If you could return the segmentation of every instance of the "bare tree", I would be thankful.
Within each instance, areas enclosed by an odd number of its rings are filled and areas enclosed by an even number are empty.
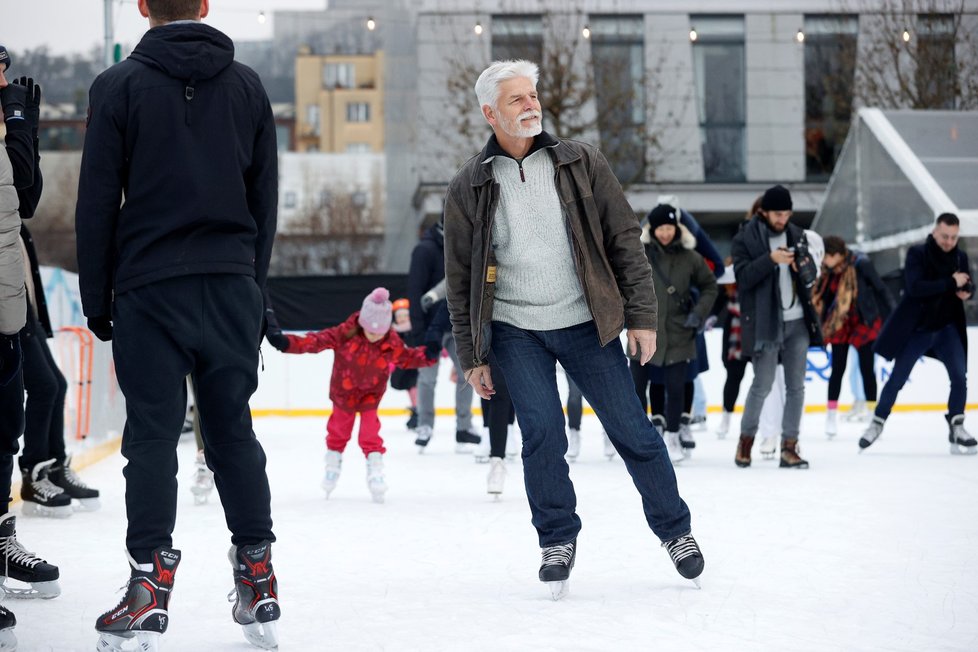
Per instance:
[[[978,108],[978,39],[975,17],[965,13],[965,0],[880,0],[878,11],[862,13],[860,46],[856,61],[855,100],[862,105],[884,108],[938,109],[968,110]]]

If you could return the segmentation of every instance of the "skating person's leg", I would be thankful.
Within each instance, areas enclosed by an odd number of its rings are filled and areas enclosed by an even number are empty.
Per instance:
[[[456,432],[473,432],[472,421],[472,406],[474,391],[465,379],[464,375],[458,362],[454,338],[449,332],[443,340],[443,345],[455,367],[457,376],[455,398],[456,428]]]
[[[846,370],[849,348],[849,344],[831,344],[831,372],[828,387],[828,401],[829,409],[836,409],[839,397],[841,393],[842,380]]]
[[[512,409],[512,399],[501,369],[492,375],[493,384],[495,393],[489,403],[490,458],[505,458],[510,416]]]
[[[933,348],[934,352],[939,360],[945,365],[950,381],[950,389],[948,401],[948,414],[952,417],[964,414],[967,394],[967,360],[961,340],[954,326],[948,326],[938,332]]]
[[[682,412],[688,414],[692,414],[693,406],[695,395],[695,382],[691,380],[684,382],[683,391],[683,395]],[[696,364],[694,360],[692,364]],[[689,365],[687,365],[688,370]]]
[[[360,412],[360,423],[358,435],[358,443],[364,455],[367,456],[372,453],[378,453],[382,454],[386,453],[384,442],[380,434],[381,426],[377,410],[365,410]]]
[[[651,395],[650,380],[647,365],[643,365],[637,360],[629,359],[629,367],[636,393],[638,397],[644,413],[648,414],[649,407],[651,403]]]
[[[580,390],[570,377],[568,377],[567,420],[568,428],[579,431],[581,429],[583,410],[583,398]]]
[[[877,399],[877,382],[875,372],[875,355],[873,351],[873,341],[865,344],[857,349],[859,365],[858,364],[862,379],[862,384],[867,402],[875,403]]]
[[[576,513],[576,497],[565,458],[567,442],[564,426],[564,417],[556,380],[556,356],[548,349],[541,331],[528,331],[499,322],[492,322],[491,373],[503,374],[514,402],[523,440],[522,455],[525,485],[532,516],[531,521],[537,531],[540,547],[566,544],[575,540],[582,524]],[[629,380],[625,387],[631,397],[635,397],[634,387]],[[623,376],[628,378],[623,359],[621,363]]]
[[[784,369],[785,387],[785,404],[782,422],[782,439],[798,439],[802,415],[804,410],[805,376],[807,369],[807,356],[810,340],[807,328],[803,319],[789,321],[785,326],[784,341],[782,352],[782,365]]]
[[[756,435],[759,427],[760,416],[766,399],[770,393],[778,363],[780,348],[773,346],[767,346],[760,350],[755,351],[751,359],[754,376],[746,398],[741,423],[741,434],[752,437]]]
[[[934,345],[935,333],[917,333],[911,335],[905,343],[903,350],[896,356],[889,376],[880,393],[878,402],[874,412],[875,416],[884,421],[888,418],[899,393],[909,377],[912,370],[921,356]]]
[[[343,453],[347,444],[351,438],[356,416],[355,412],[350,411],[338,408],[334,405],[330,416],[327,421],[327,434],[325,442],[327,450]],[[361,429],[363,423],[361,414]]]
[[[664,542],[690,533],[690,516],[688,508],[679,495],[674,470],[664,443],[649,420],[644,415],[634,393],[630,391],[631,380],[626,368],[624,351],[616,341],[601,348],[593,321],[581,325],[546,333],[551,349],[556,353],[561,364],[579,386],[613,442],[642,498],[646,519],[651,529]]]
[[[682,362],[663,367],[665,404],[664,412],[668,432],[678,432],[680,427],[680,419],[684,410],[686,387],[685,379],[688,363]]]
[[[57,366],[45,341],[45,333],[33,312],[29,311],[31,336],[21,336],[23,355],[23,381],[27,397],[25,411],[24,447],[20,462],[21,468],[32,468],[39,463],[52,459],[63,462],[65,458],[64,425],[64,408],[67,383]]]
[[[654,418],[665,414],[666,398],[666,388],[664,383],[654,380],[650,380],[649,385],[649,403],[651,415]],[[651,366],[647,366],[651,372]]]
[[[263,310],[262,292],[251,277],[231,275],[205,275],[196,278],[202,289],[200,348],[194,373],[194,382],[207,460],[215,475],[215,484],[221,498],[232,543],[235,547],[275,541],[271,528],[270,493],[265,467],[266,455],[253,430],[249,401],[257,386],[258,346]]]
[[[725,360],[724,364],[726,371],[726,378],[723,390],[723,410],[726,412],[733,412],[735,408],[741,385],[746,371],[747,361],[741,359],[739,360]]]
[[[22,373],[17,373],[8,384],[0,387],[0,515],[7,513],[11,498],[11,482],[14,465],[14,458],[19,450],[18,440],[24,430],[25,417],[24,412],[24,390]]]
[[[435,419],[435,388],[438,375],[439,363],[430,367],[426,367],[418,370],[417,395],[418,424],[419,428],[426,427],[429,431],[433,428]]]
[[[128,527],[126,544],[131,557],[139,564],[151,563],[153,549],[172,546],[171,536],[175,522],[177,493],[177,460],[176,449],[185,418],[187,399],[186,375],[193,369],[195,349],[200,343],[200,319],[201,289],[193,277],[179,277],[140,287],[117,295],[113,307],[113,355],[118,381],[125,397],[127,418],[123,434],[122,453],[127,460],[125,468]]]

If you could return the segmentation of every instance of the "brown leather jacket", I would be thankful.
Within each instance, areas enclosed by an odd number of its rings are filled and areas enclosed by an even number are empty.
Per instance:
[[[556,171],[555,183],[570,235],[578,277],[603,346],[617,339],[622,328],[657,330],[657,306],[650,267],[641,242],[639,222],[603,155],[593,146],[570,140],[559,140],[543,131],[536,139],[534,149],[545,146],[552,157]],[[499,202],[499,184],[494,181],[491,164],[485,161],[500,149],[492,136],[483,151],[466,162],[449,185],[445,206],[445,256],[448,303],[460,366],[465,372],[488,363],[496,265],[491,247],[493,221]]]

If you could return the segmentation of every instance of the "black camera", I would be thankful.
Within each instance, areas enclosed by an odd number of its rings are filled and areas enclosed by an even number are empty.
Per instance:
[[[975,283],[969,279],[965,285],[958,288],[958,292],[964,292],[972,296],[975,292]]]
[[[810,253],[807,239],[804,234],[793,247],[794,254],[794,258],[798,274],[798,278],[801,283],[808,290],[816,283],[818,270]]]

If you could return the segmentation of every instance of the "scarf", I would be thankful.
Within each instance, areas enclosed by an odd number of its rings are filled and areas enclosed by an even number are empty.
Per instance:
[[[829,339],[847,324],[849,319],[850,311],[855,307],[858,294],[857,278],[855,264],[855,254],[849,251],[837,268],[830,273],[823,273],[820,278],[818,286],[813,298],[813,304],[818,314],[822,315],[822,331],[824,339]],[[829,306],[825,305],[827,299],[831,300]]]

